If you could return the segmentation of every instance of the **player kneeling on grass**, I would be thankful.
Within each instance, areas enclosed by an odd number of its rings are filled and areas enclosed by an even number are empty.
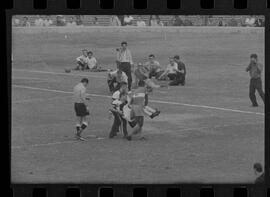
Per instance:
[[[75,138],[81,140],[85,140],[81,135],[88,125],[86,118],[89,114],[89,110],[86,104],[86,100],[88,100],[90,99],[86,97],[86,87],[87,87],[89,82],[87,78],[83,78],[80,83],[79,83],[75,86],[73,90],[74,98],[74,107],[77,118],[76,131]]]
[[[107,81],[109,88],[110,92],[113,93],[118,90],[120,89],[121,83],[128,83],[128,78],[126,74],[122,71],[118,69],[116,70],[108,73],[108,76]]]
[[[133,126],[133,130],[131,134],[127,136],[127,140],[132,140],[132,137],[136,135],[137,136],[139,136],[139,139],[145,139],[145,138],[141,136],[142,132],[142,128],[144,123],[144,114],[150,115],[151,118],[155,118],[154,117],[159,115],[160,111],[156,110],[153,109],[147,106],[148,104],[148,94],[151,90],[152,88],[146,85],[142,82],[139,82],[139,87],[135,90],[130,99],[129,104],[131,107],[130,114],[130,118],[129,118],[132,122]]]
[[[88,59],[89,61],[88,55],[88,51],[85,49],[83,49],[82,52],[83,54],[80,56],[76,58],[77,66],[74,70],[84,70],[89,69],[88,64]]]
[[[127,82],[122,82],[119,90],[116,91],[112,96],[112,102],[113,108],[109,110],[113,115],[114,116],[114,120],[109,136],[109,138],[112,138],[117,135],[117,131],[118,133],[121,129],[124,135],[124,138],[126,138],[128,134],[127,131],[127,121],[123,116],[123,108],[127,103]]]

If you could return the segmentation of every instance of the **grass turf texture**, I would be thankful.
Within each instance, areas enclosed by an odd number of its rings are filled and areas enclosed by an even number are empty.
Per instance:
[[[251,182],[255,179],[252,167],[255,162],[264,162],[264,106],[258,96],[259,108],[251,108],[248,96],[249,77],[245,70],[251,53],[257,53],[261,62],[264,62],[264,36],[261,30],[245,30],[230,32],[201,31],[199,28],[191,32],[176,32],[169,29],[158,32],[131,30],[127,32],[115,30],[96,32],[84,32],[66,33],[48,32],[28,34],[13,30],[12,99],[12,154],[11,159],[12,183],[54,183],[58,182],[71,183],[163,183],[204,182],[233,183]],[[147,60],[148,54],[154,54],[163,66],[168,65],[168,57],[178,54],[187,66],[187,75],[186,86],[165,88],[154,92],[150,97],[150,105],[161,110],[160,116],[154,119],[145,118],[144,135],[149,139],[146,141],[127,141],[119,137],[108,139],[109,130],[112,122],[108,118],[108,110],[110,106],[110,96],[106,82],[106,72],[99,73],[77,72],[65,73],[66,68],[75,67],[75,58],[80,55],[82,48],[91,49],[99,62],[107,68],[115,68],[115,49],[122,40],[126,40],[136,62]],[[83,135],[96,135],[105,139],[90,138],[85,142],[77,142],[73,140],[75,129],[75,117],[71,94],[73,86],[81,80],[80,74],[87,75],[90,81],[88,91],[92,96],[89,102],[90,112],[90,123]],[[241,110],[248,113],[217,109],[212,107]],[[57,75],[53,72],[63,73],[66,75]],[[46,72],[30,72],[34,70]]]

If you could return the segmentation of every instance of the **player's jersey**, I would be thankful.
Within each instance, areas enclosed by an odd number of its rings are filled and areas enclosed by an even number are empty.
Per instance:
[[[132,96],[132,104],[135,105],[142,105],[144,106],[146,92],[145,87],[141,87],[137,88],[134,92]]]

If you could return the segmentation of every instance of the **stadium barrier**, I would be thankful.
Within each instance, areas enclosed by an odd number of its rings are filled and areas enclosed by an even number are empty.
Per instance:
[[[51,27],[34,27],[12,27],[12,32],[15,33],[33,34],[42,33],[59,33],[64,34],[68,33],[97,32],[177,32],[182,33],[186,32],[191,33],[264,33],[264,27],[226,27],[220,26],[222,27],[214,26],[191,26],[169,27],[166,26],[162,27],[153,27],[145,26],[147,27],[127,26],[123,27],[121,26],[117,27],[111,26],[80,26],[64,27],[60,27],[55,26]]]

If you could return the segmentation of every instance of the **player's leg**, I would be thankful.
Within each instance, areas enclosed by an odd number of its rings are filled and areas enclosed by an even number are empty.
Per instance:
[[[262,81],[259,77],[256,81],[256,88],[259,94],[263,101],[264,103],[265,101],[265,95],[262,89]]]
[[[255,106],[259,106],[258,105],[255,94],[256,88],[255,80],[253,79],[250,80],[249,93],[249,97],[252,103],[252,106],[257,107]]]
[[[145,106],[144,109],[144,111],[151,119],[159,115],[160,113],[161,112],[157,109],[152,108],[148,106]]]
[[[119,127],[121,123],[118,115],[117,112],[113,111],[112,112],[112,113],[114,117],[114,121],[109,134],[109,138],[113,138],[119,130]]]

